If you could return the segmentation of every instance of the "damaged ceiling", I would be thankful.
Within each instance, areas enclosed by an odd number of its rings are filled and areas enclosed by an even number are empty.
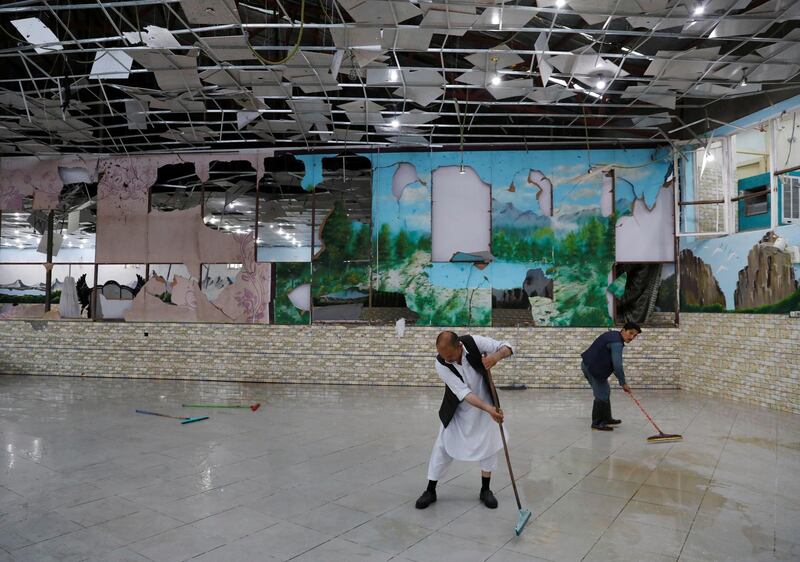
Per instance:
[[[272,0],[23,0],[3,2],[0,80],[0,150],[6,154],[129,153],[283,147],[339,151],[351,147],[437,147],[638,146],[689,137],[800,93],[800,1],[786,0]]]

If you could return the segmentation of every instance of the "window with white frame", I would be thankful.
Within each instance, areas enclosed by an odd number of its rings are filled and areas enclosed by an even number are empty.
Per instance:
[[[780,181],[783,193],[782,210],[781,223],[786,224],[796,223],[800,222],[800,172],[796,172],[781,176]]]
[[[732,156],[733,178],[731,199],[732,203],[729,210],[729,232],[734,232],[750,230],[758,230],[768,227],[771,221],[769,192],[771,188],[769,126],[765,122],[752,128],[739,130],[729,138]]]
[[[709,142],[707,146],[688,150],[681,155],[679,165],[681,172],[679,210],[679,233],[683,235],[721,235],[729,232],[729,214],[731,187],[731,179],[728,148],[728,141],[725,137]]]

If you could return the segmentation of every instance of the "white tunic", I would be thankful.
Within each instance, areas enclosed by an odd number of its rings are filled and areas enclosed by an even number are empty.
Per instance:
[[[471,392],[488,404],[492,404],[491,392],[483,376],[468,363],[466,346],[463,346],[461,364],[451,363],[462,377],[463,381],[456,377],[449,368],[435,361],[436,373],[461,402],[447,427],[441,426],[437,440],[445,449],[448,455],[456,459],[466,461],[477,461],[489,457],[502,449],[502,442],[497,424],[489,414],[473,406],[463,399]],[[481,336],[473,336],[480,353],[492,354],[504,346],[514,350],[509,343]]]

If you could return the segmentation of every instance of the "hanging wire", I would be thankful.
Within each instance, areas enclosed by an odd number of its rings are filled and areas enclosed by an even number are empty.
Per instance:
[[[265,65],[278,65],[283,64],[293,57],[299,51],[304,30],[305,8],[306,0],[301,0],[300,17],[300,23],[296,41],[293,47],[285,57],[277,61],[269,60],[258,53],[250,43],[248,31],[243,29],[243,33],[247,46],[257,59]]]

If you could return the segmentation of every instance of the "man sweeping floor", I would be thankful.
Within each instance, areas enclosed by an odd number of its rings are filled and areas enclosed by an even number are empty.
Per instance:
[[[513,351],[510,343],[497,341],[487,337],[466,335],[459,337],[453,332],[445,331],[440,333],[436,340],[437,356],[435,364],[436,372],[445,384],[445,392],[439,412],[441,424],[428,466],[428,486],[416,502],[417,509],[424,509],[437,500],[436,489],[437,482],[444,476],[453,459],[480,462],[482,484],[479,497],[486,507],[493,509],[499,505],[490,488],[490,478],[497,465],[498,452],[504,447],[496,423],[504,421],[502,410],[494,407],[487,379],[487,371],[501,360],[512,355]]]
[[[627,322],[620,331],[609,331],[598,337],[582,355],[581,369],[592,389],[594,398],[591,429],[601,431],[613,431],[613,425],[619,425],[621,421],[613,418],[610,403],[610,388],[608,379],[613,372],[625,392],[630,392],[630,388],[626,382],[622,359],[624,345],[630,343],[641,332],[641,328],[635,323]]]

